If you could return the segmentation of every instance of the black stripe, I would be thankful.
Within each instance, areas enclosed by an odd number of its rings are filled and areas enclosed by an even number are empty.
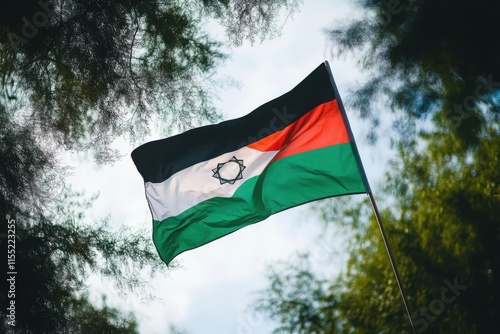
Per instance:
[[[211,159],[228,152],[233,151],[263,138],[286,127],[320,104],[333,100],[335,97],[325,65],[323,63],[289,92],[259,107],[246,116],[214,125],[199,127],[165,139],[149,142],[138,147],[131,154],[133,160],[144,181],[156,183],[162,182],[175,173],[197,163]]]

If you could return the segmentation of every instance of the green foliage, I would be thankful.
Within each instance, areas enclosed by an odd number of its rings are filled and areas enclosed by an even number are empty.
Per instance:
[[[485,108],[498,122],[500,111],[500,40],[496,37],[495,26],[496,18],[500,12],[500,4],[495,0],[431,1],[396,0],[392,1],[364,0],[358,3],[368,13],[358,20],[353,20],[347,25],[338,25],[326,31],[332,43],[334,52],[340,54],[359,50],[362,54],[362,66],[371,77],[352,97],[352,105],[359,109],[363,117],[371,118],[376,128],[380,114],[375,103],[385,96],[392,110],[402,109],[405,114],[397,126],[431,115],[440,110],[445,114],[448,126],[454,130],[468,147],[477,145],[481,130],[487,122],[481,115]],[[417,135],[413,128],[399,127],[404,137]],[[376,138],[377,132],[375,128],[371,136]]]
[[[188,129],[198,123],[213,122],[219,117],[212,104],[216,81],[211,79],[218,64],[225,59],[221,42],[212,39],[203,28],[209,19],[216,19],[224,25],[232,41],[240,43],[245,39],[270,37],[277,32],[276,20],[281,8],[289,14],[297,8],[298,0],[231,1],[225,0],[122,1],[20,0],[3,5],[0,15],[0,210],[2,238],[9,222],[16,221],[16,267],[20,273],[16,279],[16,333],[137,333],[135,318],[105,305],[99,308],[88,301],[86,280],[92,274],[109,279],[122,291],[135,291],[143,286],[147,275],[164,268],[146,231],[112,230],[106,220],[97,223],[86,220],[85,215],[91,208],[91,202],[67,189],[64,181],[65,167],[58,162],[59,154],[66,150],[92,152],[98,163],[110,162],[120,156],[109,145],[118,137],[134,140],[143,138],[154,125],[163,131]],[[8,297],[3,293],[0,297],[0,329],[4,332],[10,328],[6,321]],[[8,281],[1,280],[2,291],[8,291]],[[7,245],[0,239],[3,249],[7,255]],[[4,273],[9,271],[3,261]]]
[[[117,309],[107,306],[104,299],[104,304],[101,308],[97,308],[88,301],[87,296],[83,296],[76,299],[73,299],[67,302],[67,309],[69,316],[67,328],[60,329],[60,331],[65,333],[112,334],[139,334],[136,321],[132,314],[124,315]]]
[[[281,263],[279,267],[269,267],[267,277],[270,282],[269,288],[265,291],[257,302],[256,311],[268,313],[271,319],[278,321],[281,325],[272,333],[338,333],[336,322],[336,298],[328,292],[327,282],[316,278],[311,272],[307,255],[301,255],[294,264]]]
[[[392,162],[386,178],[383,198],[394,203],[381,213],[407,295],[417,333],[497,333],[497,320],[500,315],[500,261],[497,255],[500,251],[500,127],[492,122],[481,132],[477,149],[470,151],[465,150],[456,133],[448,127],[442,115],[435,116],[435,129],[420,135],[418,140],[400,147],[398,159]],[[314,287],[319,280],[307,266],[291,264],[284,270],[274,271],[270,280],[270,286],[263,294],[257,307],[281,323],[280,331],[284,333],[330,333],[331,326],[335,326],[338,333],[410,333],[409,323],[387,254],[375,221],[360,213],[367,208],[367,203],[332,209],[332,199],[321,203],[317,209],[326,222],[338,222],[346,228],[352,219],[348,214],[355,212],[356,225],[350,230],[346,229],[350,239],[347,246],[350,256],[346,272],[328,281],[322,280],[321,290]],[[311,328],[312,318],[296,319],[300,312],[293,306],[305,301],[310,313],[323,317],[320,330]]]
[[[58,1],[46,2],[44,6],[32,1],[22,1],[2,12],[0,20],[0,58],[3,93],[1,101],[10,113],[19,112],[20,108],[26,108],[32,127],[38,126],[60,144],[72,149],[90,141],[105,146],[117,135],[141,133],[146,131],[154,109],[154,114],[166,115],[167,110],[171,111],[175,120],[179,121],[180,116],[214,121],[215,112],[207,106],[208,97],[199,82],[201,74],[210,71],[223,56],[217,49],[220,44],[209,39],[199,28],[198,9],[192,4],[182,8],[180,1],[162,5],[158,1],[99,2]],[[45,15],[46,21],[39,27],[35,27],[37,15]],[[26,20],[20,18],[32,19],[29,24]]]
[[[107,307],[97,308],[89,303],[85,297],[76,297],[87,290],[86,281],[91,274],[110,278],[122,292],[135,291],[143,286],[147,274],[152,275],[163,266],[145,231],[133,231],[121,230],[113,232],[105,221],[90,224],[85,218],[85,213],[91,205],[91,201],[83,200],[81,195],[66,191],[52,205],[41,212],[18,212],[14,215],[9,215],[9,220],[15,220],[16,243],[15,266],[18,273],[15,283],[16,327],[24,333],[91,333],[86,329],[91,325],[86,322],[91,318],[101,322],[103,327],[95,327],[99,333],[113,333],[105,328],[115,328],[116,333],[122,328],[134,333],[135,323],[133,318],[122,316],[120,312]],[[11,327],[5,324],[7,304],[13,298],[8,298],[7,294],[1,294],[0,299],[1,307],[0,314],[4,320],[0,326],[4,329]],[[2,291],[8,291],[7,280],[1,281]],[[3,265],[4,273],[9,271],[5,261]],[[4,229],[7,225],[3,222]]]
[[[9,1],[0,16],[0,104],[12,119],[22,115],[23,123],[29,123],[32,129],[38,129],[38,135],[51,140],[64,148],[93,150],[98,161],[103,162],[116,158],[108,146],[116,136],[123,136],[133,140],[141,138],[154,126],[166,131],[173,128],[184,130],[198,124],[217,121],[218,115],[211,102],[217,84],[210,79],[216,67],[226,56],[221,52],[222,42],[212,39],[202,27],[209,18],[215,18],[225,26],[230,39],[239,43],[246,38],[253,40],[257,34],[263,38],[273,35],[280,10],[290,13],[296,9],[299,0],[277,0],[235,1],[230,3],[226,0],[200,1],[169,1],[165,3],[157,0],[88,2],[69,0]]]
[[[169,334],[186,334],[188,333],[183,330],[179,329],[174,325],[172,323],[169,327]]]
[[[295,11],[303,1],[301,0],[247,0],[243,1],[231,1],[229,5],[230,7],[226,15],[223,24],[226,29],[226,33],[233,45],[241,45],[244,40],[248,40],[253,44],[258,37],[261,42],[267,38],[273,38],[280,34],[281,28],[276,19],[283,10],[287,20]]]
[[[54,151],[35,136],[28,126],[19,126],[7,120],[0,123],[0,156],[0,175],[1,249],[3,254],[7,254],[7,228],[9,224],[15,231],[15,267],[17,274],[15,280],[15,298],[8,297],[9,283],[5,278],[0,283],[0,315],[2,319],[0,331],[7,332],[13,328],[7,323],[8,305],[12,299],[16,304],[15,333],[137,333],[134,317],[122,315],[119,311],[106,307],[98,308],[92,305],[81,294],[86,291],[86,280],[91,273],[112,279],[122,292],[143,287],[147,274],[153,275],[162,265],[145,231],[120,230],[113,233],[106,219],[100,222],[90,222],[84,217],[91,207],[92,199],[86,200],[82,195],[65,188],[63,180],[65,171],[57,162]],[[2,261],[3,273],[11,272],[6,261]],[[90,332],[88,319],[94,319],[94,329]]]

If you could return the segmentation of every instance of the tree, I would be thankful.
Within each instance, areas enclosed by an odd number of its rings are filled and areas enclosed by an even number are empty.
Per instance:
[[[66,326],[58,329],[57,332],[70,333],[80,333],[99,334],[103,333],[116,334],[139,334],[136,321],[133,314],[125,315],[117,309],[109,307],[104,303],[103,307],[98,308],[88,301],[87,296],[83,296],[76,299],[70,300],[66,303],[69,317]]]
[[[361,111],[361,116],[372,119],[375,128],[370,135],[372,139],[376,138],[381,113],[376,103],[385,95],[387,104],[394,110],[403,110],[404,114],[394,125],[406,137],[415,135],[415,121],[441,111],[446,117],[447,124],[459,134],[459,139],[466,143],[466,148],[477,145],[481,130],[490,120],[498,121],[500,116],[500,42],[495,35],[495,19],[500,12],[500,4],[495,0],[429,1],[397,0],[386,1],[363,0],[359,2],[366,15],[359,19],[354,19],[345,25],[336,25],[326,31],[332,43],[335,55],[360,50],[362,54],[361,66],[372,78],[358,89],[352,98],[352,105]],[[489,113],[489,118],[483,118],[485,108]]]
[[[35,136],[28,125],[15,124],[2,113],[3,118],[0,124],[0,156],[0,211],[2,215],[1,252],[8,255],[8,261],[2,261],[4,276],[0,284],[2,293],[0,297],[1,332],[30,333],[137,333],[137,327],[133,316],[124,315],[117,310],[106,306],[100,308],[91,304],[85,295],[85,279],[92,273],[98,273],[113,280],[124,291],[140,287],[145,282],[137,274],[145,270],[152,274],[161,267],[156,254],[144,232],[134,234],[129,231],[112,232],[105,220],[96,223],[85,220],[85,214],[91,206],[92,200],[85,200],[84,196],[67,189],[64,182],[64,170],[56,158],[56,151]],[[92,324],[87,323],[92,318]]]
[[[254,40],[257,34],[263,39],[276,31],[277,16],[282,8],[289,12],[295,9],[300,0],[262,0],[229,2],[228,0],[188,1],[173,0],[165,2],[156,0],[128,1],[84,2],[71,0],[41,0],[37,1],[9,1],[0,15],[0,85],[1,89],[0,104],[9,117],[17,120],[21,116],[39,136],[71,149],[93,149],[99,162],[114,158],[107,145],[117,136],[140,138],[149,131],[152,125],[164,123],[163,130],[175,128],[187,129],[197,122],[212,122],[217,119],[217,113],[210,102],[214,87],[207,86],[216,67],[225,57],[221,50],[222,43],[212,39],[202,26],[210,17],[223,22],[231,39],[239,44],[245,37]]]
[[[435,118],[436,129],[419,135],[418,140],[400,147],[398,160],[393,161],[386,177],[385,197],[395,203],[383,210],[382,215],[408,297],[417,333],[497,333],[497,320],[500,315],[500,261],[497,255],[500,250],[500,128],[497,122],[486,125],[478,138],[480,143],[474,152],[467,151],[455,132],[447,126],[447,121],[439,113]],[[331,201],[325,201],[319,206],[323,219],[327,222],[337,221],[347,227],[354,218],[355,228],[345,230],[352,234],[347,245],[350,256],[346,272],[333,279],[319,279],[306,267],[295,268],[290,264],[288,271],[272,274],[270,287],[263,292],[257,307],[283,324],[282,330],[276,333],[394,333],[411,332],[391,267],[375,221],[367,218],[367,203],[346,209],[332,209]],[[303,301],[301,291],[311,289],[307,296],[308,316],[301,318],[297,308]],[[302,283],[302,277],[308,277],[308,281]]]
[[[281,325],[272,332],[275,333],[337,333],[338,319],[336,307],[337,301],[336,297],[328,292],[328,280],[316,278],[310,266],[309,255],[301,254],[291,263],[284,262],[269,267],[267,275],[270,282],[269,286],[261,295],[256,305],[256,310],[268,314],[271,318]]]
[[[112,233],[106,220],[96,223],[86,222],[85,213],[91,205],[91,201],[83,200],[82,195],[68,190],[56,197],[57,201],[51,201],[50,206],[39,212],[33,211],[27,212],[17,211],[15,216],[7,215],[4,231],[14,251],[12,261],[4,261],[2,267],[10,281],[5,279],[0,284],[3,292],[0,297],[2,322],[0,326],[6,333],[15,328],[15,333],[88,333],[137,332],[134,316],[126,316],[117,310],[106,306],[99,308],[91,304],[85,294],[87,293],[86,281],[90,274],[96,274],[111,279],[121,292],[133,291],[145,284],[144,278],[140,272],[148,272],[152,275],[163,267],[158,258],[145,231],[128,231],[123,229]],[[7,253],[5,238],[2,242],[2,249]],[[14,313],[9,310],[10,305],[14,305]],[[88,331],[89,326],[94,326],[94,331]]]
[[[109,146],[115,138],[122,136],[133,140],[141,138],[156,124],[164,131],[176,128],[185,129],[193,125],[217,119],[218,115],[211,103],[213,92],[211,76],[224,57],[221,42],[213,40],[203,28],[203,24],[211,18],[223,23],[232,41],[239,44],[246,38],[251,39],[272,37],[277,31],[276,19],[281,9],[291,12],[297,7],[298,0],[229,1],[225,0],[160,1],[146,0],[85,2],[69,0],[10,1],[0,13],[0,166],[0,208],[3,251],[15,241],[15,263],[3,263],[4,272],[12,272],[11,266],[20,272],[15,278],[16,333],[137,333],[135,318],[107,306],[95,307],[86,296],[85,280],[91,272],[110,279],[123,290],[136,290],[143,282],[140,273],[146,268],[151,273],[164,268],[145,233],[126,231],[112,232],[105,220],[100,223],[85,221],[85,213],[91,208],[82,195],[73,193],[64,181],[65,167],[58,162],[59,154],[65,150],[91,151],[99,164],[111,161],[118,156]],[[11,281],[2,280],[0,302],[1,330],[11,330],[8,307],[14,299],[10,296]],[[15,229],[16,237],[9,237]]]

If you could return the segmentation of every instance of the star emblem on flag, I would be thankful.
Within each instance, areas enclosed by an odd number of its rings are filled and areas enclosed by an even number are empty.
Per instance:
[[[214,173],[211,177],[217,178],[220,182],[221,185],[226,183],[233,184],[238,180],[243,178],[242,172],[247,167],[243,165],[243,160],[237,159],[234,155],[231,159],[226,162],[222,163],[218,163],[216,168],[212,169]]]

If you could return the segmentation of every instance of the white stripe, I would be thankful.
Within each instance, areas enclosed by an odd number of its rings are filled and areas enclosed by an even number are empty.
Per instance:
[[[215,197],[231,197],[241,184],[251,177],[261,174],[267,165],[279,151],[273,151],[263,152],[246,147],[244,147],[238,150],[221,155],[213,159],[196,164],[178,172],[173,175],[168,179],[160,183],[145,182],[146,197],[150,206],[154,220],[163,220],[169,217],[177,215],[197,204],[208,199]],[[233,184],[225,183],[221,185],[220,180],[214,177],[213,169],[217,167],[219,163],[224,163],[230,160],[233,156],[242,160],[245,167],[242,173],[243,178],[237,181]],[[233,167],[238,167],[234,162],[225,166],[229,168],[226,172],[226,176],[232,175],[236,175]],[[224,174],[223,169],[220,174]]]

